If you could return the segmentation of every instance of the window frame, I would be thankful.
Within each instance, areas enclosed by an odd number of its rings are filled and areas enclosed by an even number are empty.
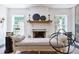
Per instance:
[[[18,17],[24,17],[24,15],[13,15],[12,18],[12,30],[14,33],[14,23],[15,19],[13,18]],[[24,34],[24,33],[23,32],[23,34]]]
[[[55,15],[55,21],[56,25],[55,26],[57,25],[56,21],[57,21],[56,17],[58,16],[58,17],[62,16],[65,17],[65,31],[69,31],[67,30],[67,26],[68,16],[66,15]],[[58,30],[57,27],[56,30]]]

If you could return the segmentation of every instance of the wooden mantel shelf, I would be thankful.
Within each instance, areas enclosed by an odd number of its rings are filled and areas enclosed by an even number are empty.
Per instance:
[[[43,21],[45,20],[40,21],[34,20],[35,21],[30,20],[26,22],[33,23],[52,23],[52,21],[51,20],[47,20]]]

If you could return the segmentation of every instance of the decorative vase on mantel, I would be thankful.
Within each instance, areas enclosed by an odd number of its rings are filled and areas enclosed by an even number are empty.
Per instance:
[[[33,20],[35,21],[39,21],[40,19],[40,15],[37,13],[33,15]]]
[[[43,15],[39,18],[41,18],[41,21],[45,21],[46,20],[46,16]]]

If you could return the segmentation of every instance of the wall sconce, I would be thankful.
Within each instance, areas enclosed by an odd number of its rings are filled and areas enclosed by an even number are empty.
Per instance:
[[[2,18],[0,21],[0,23],[4,23],[2,22],[6,19]]]

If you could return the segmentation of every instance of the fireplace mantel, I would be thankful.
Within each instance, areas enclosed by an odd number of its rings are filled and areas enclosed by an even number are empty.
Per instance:
[[[26,22],[33,23],[52,23],[52,21],[50,20],[41,20],[43,21],[39,20],[40,21],[36,20],[29,20]]]

